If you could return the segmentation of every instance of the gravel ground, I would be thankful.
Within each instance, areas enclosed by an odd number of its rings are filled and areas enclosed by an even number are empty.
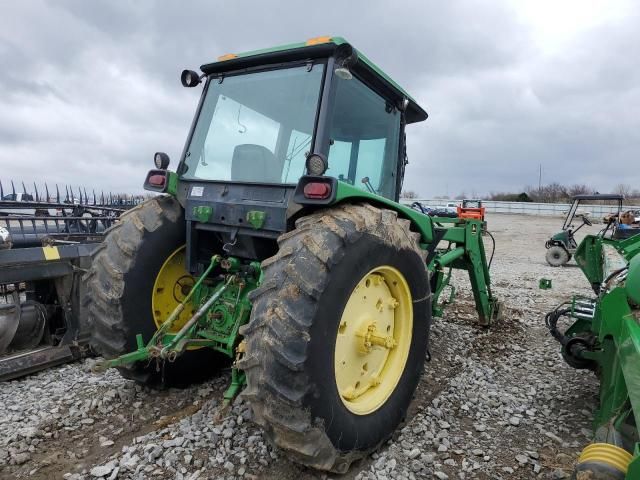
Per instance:
[[[495,479],[568,478],[577,454],[590,439],[590,424],[597,401],[597,382],[591,373],[570,369],[560,358],[556,342],[545,332],[543,315],[570,293],[590,293],[577,266],[553,269],[544,262],[544,240],[561,226],[560,219],[492,214],[487,221],[498,243],[492,268],[494,290],[507,307],[504,319],[489,329],[477,327],[468,279],[457,274],[458,299],[433,326],[430,349],[432,354],[405,425],[380,451],[353,466],[343,479]],[[266,443],[259,429],[252,423],[249,406],[239,398],[231,408],[221,409],[220,400],[228,379],[227,371],[207,383],[180,390],[153,391],[133,384],[112,371],[102,375],[91,374],[92,358],[78,363],[55,368],[27,378],[2,384],[0,395],[0,478],[67,479],[201,479],[234,478],[327,479],[327,475],[295,465]],[[540,277],[553,278],[553,291],[538,291]]]

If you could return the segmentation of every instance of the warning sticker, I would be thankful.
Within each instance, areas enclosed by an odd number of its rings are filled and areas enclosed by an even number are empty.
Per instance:
[[[191,196],[196,197],[202,197],[203,195],[204,187],[202,186],[193,186],[191,190]]]

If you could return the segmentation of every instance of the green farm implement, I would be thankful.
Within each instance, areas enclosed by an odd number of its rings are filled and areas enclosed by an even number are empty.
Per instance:
[[[145,189],[162,194],[124,214],[94,255],[92,268],[86,277],[89,287],[88,304],[95,350],[106,358],[99,368],[117,367],[124,376],[143,383],[187,383],[210,375],[222,366],[231,365],[232,376],[225,398],[229,401],[242,390],[266,436],[299,463],[339,473],[386,441],[404,418],[427,358],[430,323],[453,298],[452,268],[468,271],[480,324],[488,326],[500,311],[493,295],[482,236],[487,227],[482,219],[433,218],[398,202],[407,161],[405,138],[406,125],[426,120],[428,114],[403,89],[342,38],[322,37],[298,44],[240,54],[229,54],[201,67],[201,73],[185,70],[181,76],[184,87],[203,85],[203,93],[177,171],[168,171],[169,158],[163,152],[155,155],[156,168],[147,174]]]
[[[562,344],[562,354],[566,362],[574,368],[594,370],[600,381],[599,408],[595,416],[593,442],[584,449],[577,464],[575,479],[640,479],[640,439],[637,420],[640,416],[640,379],[638,375],[640,364],[640,235],[626,239],[605,238],[606,231],[585,237],[576,250],[575,259],[596,294],[592,297],[574,297],[547,314],[546,321],[551,333]],[[560,317],[570,317],[574,322],[564,333],[557,327]]]

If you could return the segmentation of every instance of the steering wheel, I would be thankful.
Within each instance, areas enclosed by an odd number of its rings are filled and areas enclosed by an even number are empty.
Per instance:
[[[583,216],[583,221],[586,225],[591,226],[593,225],[591,221],[586,217],[588,216]]]

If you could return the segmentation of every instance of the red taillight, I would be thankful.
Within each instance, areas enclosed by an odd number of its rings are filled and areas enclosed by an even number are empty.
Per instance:
[[[329,184],[316,182],[311,182],[304,186],[303,192],[305,197],[311,199],[325,199],[329,197],[331,193],[331,188]]]
[[[165,184],[165,179],[166,179],[164,175],[153,175],[149,177],[149,184],[153,186],[158,186],[158,187],[166,185]]]

